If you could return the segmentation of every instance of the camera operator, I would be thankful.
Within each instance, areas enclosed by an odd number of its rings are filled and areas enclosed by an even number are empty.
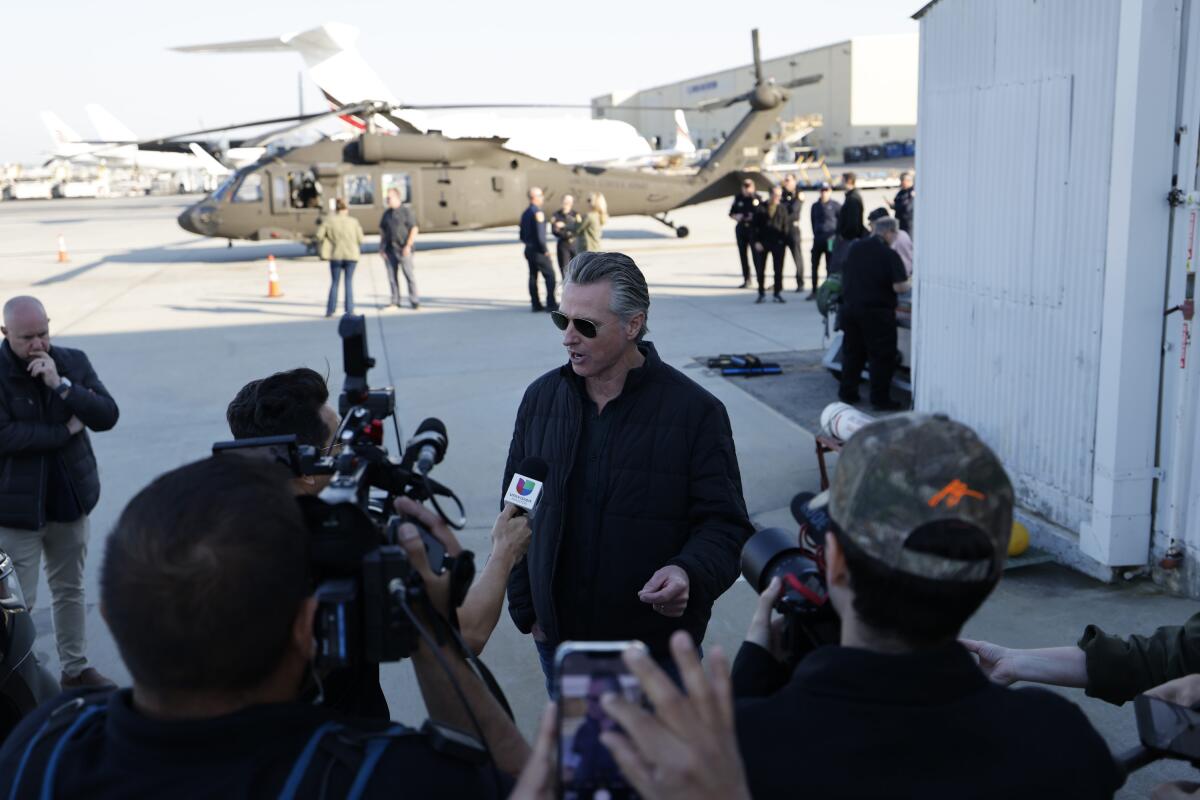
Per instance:
[[[329,391],[325,379],[312,369],[302,367],[250,382],[241,389],[227,408],[226,417],[234,439],[281,435],[296,435],[299,444],[316,447],[323,455],[336,455],[341,446],[333,442],[339,423],[337,412],[329,405]],[[529,545],[531,531],[528,518],[520,515],[510,505],[499,515],[492,531],[492,552],[485,567],[477,577],[457,613],[462,637],[476,654],[481,653],[496,625],[502,610],[506,584],[513,565],[523,557]],[[326,680],[324,687],[326,703],[343,712],[382,718],[389,716],[386,700],[378,686],[378,667],[361,667],[359,676],[335,674]],[[296,495],[319,494],[329,483],[329,475],[293,477],[292,485]]]
[[[495,765],[448,754],[435,738],[398,725],[349,719],[296,700],[315,653],[314,612],[305,521],[282,474],[242,458],[214,457],[160,475],[127,505],[108,540],[100,580],[102,613],[133,679],[133,688],[103,693],[74,693],[47,704],[24,721],[0,751],[0,790],[10,797],[177,797],[346,796],[354,785],[370,797],[498,797],[507,782],[495,769],[514,774],[528,757],[528,749],[511,722],[454,650],[442,646],[436,654],[422,643],[413,654],[413,664],[431,717],[443,725],[470,731],[463,710],[436,658],[440,655],[460,685],[495,758]],[[426,621],[449,612],[450,578],[432,574],[421,538],[413,525],[404,525],[400,537],[411,563],[422,579],[430,602],[417,611]],[[454,554],[462,550],[447,527],[415,502],[403,497],[396,509],[417,518]]]
[[[840,646],[819,647],[802,659],[791,676],[779,675],[782,655],[769,617],[782,588],[778,577],[766,588],[733,673],[739,743],[753,795],[760,797],[794,796],[800,787],[813,796],[904,797],[1110,797],[1122,781],[1106,745],[1075,705],[1043,689],[1004,690],[988,681],[956,636],[1000,579],[1011,529],[1013,490],[1000,461],[970,429],[943,416],[908,413],[876,422],[854,434],[841,453],[830,489],[811,504],[826,510],[832,523],[824,542],[824,568],[829,600],[841,619]]]

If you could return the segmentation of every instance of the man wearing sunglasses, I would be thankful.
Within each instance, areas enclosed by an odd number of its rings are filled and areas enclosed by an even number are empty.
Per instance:
[[[668,641],[674,630],[687,630],[695,642],[702,641],[713,603],[737,578],[741,546],[752,531],[747,515],[728,415],[722,403],[682,373],[662,361],[653,344],[645,340],[650,299],[644,275],[628,255],[609,252],[585,252],[569,263],[560,309],[551,314],[569,363],[538,378],[527,390],[519,408],[504,477],[504,488],[525,456],[540,456],[550,468],[532,523],[533,535],[528,556],[515,567],[509,582],[509,612],[520,631],[533,634],[550,691],[555,646],[564,640],[643,640],[657,659],[669,664]]]

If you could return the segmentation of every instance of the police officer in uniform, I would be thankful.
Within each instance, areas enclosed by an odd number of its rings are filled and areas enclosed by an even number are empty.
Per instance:
[[[730,218],[736,222],[735,233],[743,277],[743,281],[739,288],[750,288],[750,269],[749,252],[753,244],[754,219],[761,201],[756,192],[754,182],[747,178],[743,183],[741,193],[734,198],[729,214]]]
[[[789,225],[786,237],[786,250],[791,253],[795,267],[797,285],[795,291],[802,292],[804,287],[803,273],[804,265],[801,249],[801,214],[804,202],[803,197],[798,193],[797,181],[794,174],[789,174],[784,177],[782,187],[782,201],[787,211]],[[816,276],[814,271],[812,278],[812,291],[816,291]]]
[[[584,217],[573,209],[574,199],[573,195],[567,194],[562,198],[562,207],[553,214],[551,229],[557,240],[556,254],[561,276],[565,279],[565,270],[568,263],[577,253],[576,234]]]
[[[548,252],[546,233],[546,218],[542,208],[544,201],[543,190],[539,187],[531,187],[528,193],[530,204],[523,214],[520,221],[520,239],[524,244],[524,252],[529,271],[528,286],[533,312],[554,311],[558,308],[555,298],[555,289],[556,281]],[[546,286],[546,302],[544,306],[540,299],[537,278],[540,272]]]
[[[909,290],[908,276],[900,257],[891,247],[899,229],[896,220],[888,215],[873,220],[873,236],[851,244],[842,272],[842,304],[839,318],[844,335],[842,350],[842,372],[838,397],[843,402],[853,404],[859,401],[858,390],[862,368],[870,361],[870,401],[875,410],[895,410],[901,407],[890,398],[890,386],[897,362],[897,295]]]

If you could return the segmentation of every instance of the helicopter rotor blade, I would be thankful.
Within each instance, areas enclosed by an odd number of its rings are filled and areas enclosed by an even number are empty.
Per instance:
[[[764,80],[759,41],[759,30],[756,28],[751,31],[752,39],[752,43],[754,67],[756,86],[763,84]]]
[[[364,108],[364,104],[352,104],[332,111],[272,118],[225,125],[179,133],[145,140],[112,140],[85,142],[89,144],[108,145],[134,145],[143,146],[162,145],[175,140],[195,137],[203,135],[266,125],[312,121],[325,117],[338,116],[348,113],[357,113]]]

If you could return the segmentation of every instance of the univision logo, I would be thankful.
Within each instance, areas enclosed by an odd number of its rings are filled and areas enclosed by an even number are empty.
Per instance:
[[[521,496],[528,496],[534,492],[538,487],[538,483],[526,478],[518,478],[516,486],[517,494]]]

